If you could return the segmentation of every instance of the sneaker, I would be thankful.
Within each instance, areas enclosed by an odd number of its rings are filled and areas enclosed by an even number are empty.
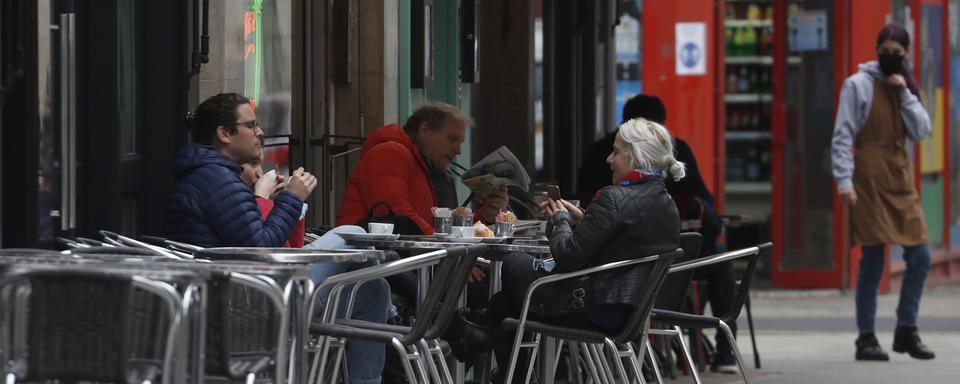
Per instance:
[[[715,357],[711,365],[711,371],[729,374],[739,374],[740,372],[734,356],[731,352],[722,353],[718,352]]]
[[[894,337],[893,348],[894,352],[901,353],[907,352],[912,357],[916,359],[927,360],[935,358],[935,353],[922,343],[917,331],[917,327],[913,326],[898,326],[895,331]]]
[[[889,356],[880,346],[874,334],[872,333],[864,333],[859,336],[855,343],[856,349],[855,359],[859,361],[889,361]]]

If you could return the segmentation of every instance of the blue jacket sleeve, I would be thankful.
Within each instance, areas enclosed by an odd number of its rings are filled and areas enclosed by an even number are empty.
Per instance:
[[[218,178],[220,182],[205,183],[206,204],[202,204],[210,229],[223,245],[251,247],[281,247],[290,236],[298,221],[303,202],[290,192],[283,191],[276,197],[274,208],[265,220],[261,221],[261,216],[252,191],[235,174],[231,177]]]

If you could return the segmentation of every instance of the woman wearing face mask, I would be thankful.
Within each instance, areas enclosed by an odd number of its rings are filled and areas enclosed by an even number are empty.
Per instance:
[[[912,165],[907,153],[907,140],[916,141],[931,135],[930,119],[919,99],[918,91],[905,61],[910,42],[908,32],[901,25],[889,24],[881,30],[876,41],[878,60],[861,64],[858,73],[845,80],[841,93],[832,141],[832,169],[842,201],[849,206],[854,245],[861,244],[863,256],[860,262],[856,293],[857,324],[860,334],[856,344],[856,360],[890,360],[888,356],[880,346],[874,334],[877,290],[883,269],[885,244],[903,245],[906,265],[897,311],[897,327],[894,335],[893,350],[920,359],[933,359],[935,354],[921,342],[917,332],[917,321],[919,304],[930,263],[926,226],[918,195],[914,187]]]

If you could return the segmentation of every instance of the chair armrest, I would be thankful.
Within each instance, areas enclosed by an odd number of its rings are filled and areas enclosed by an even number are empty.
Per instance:
[[[337,319],[334,324],[358,328],[366,329],[403,334],[411,331],[412,327],[399,325],[376,323],[363,320],[349,319]]]
[[[731,307],[733,310],[728,313],[723,320],[728,323],[734,321],[739,315],[741,309],[746,300],[752,278],[758,262],[761,256],[767,256],[772,249],[773,244],[769,242],[756,246],[722,253],[699,259],[688,261],[683,263],[677,264],[670,268],[670,273],[678,272],[703,267],[747,257],[749,257],[748,265],[740,285],[736,293]]]
[[[447,254],[446,250],[438,250],[382,264],[372,266],[331,276],[325,279],[321,284],[314,288],[310,298],[307,315],[312,316],[315,310],[316,297],[324,287],[331,286],[327,299],[327,303],[321,321],[327,323],[332,322],[339,303],[340,293],[345,286],[356,282],[358,286],[367,281],[406,272],[413,271],[439,263]]]
[[[701,329],[708,328],[718,328],[720,319],[710,316],[697,315],[673,311],[657,309],[652,309],[650,319],[653,322],[662,322],[685,328],[697,328]]]
[[[712,265],[753,255],[758,254],[760,250],[757,246],[721,253],[702,258],[692,260],[672,265],[669,271],[670,273],[674,273],[683,271]]]

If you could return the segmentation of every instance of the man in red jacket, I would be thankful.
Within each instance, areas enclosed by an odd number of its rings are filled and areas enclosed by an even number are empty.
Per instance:
[[[382,127],[372,132],[364,142],[359,162],[348,180],[341,207],[336,219],[336,225],[355,224],[369,216],[374,206],[380,206],[385,211],[387,207],[398,217],[408,218],[412,225],[398,222],[395,228],[398,233],[415,234],[433,234],[433,220],[432,207],[454,207],[459,206],[453,180],[447,170],[453,159],[461,153],[461,145],[465,139],[467,126],[473,126],[473,121],[458,109],[448,104],[437,102],[429,102],[416,110],[402,127],[393,124]],[[494,216],[506,206],[506,196],[496,195],[487,198],[478,210],[480,217]],[[387,212],[374,212],[379,216]]]

